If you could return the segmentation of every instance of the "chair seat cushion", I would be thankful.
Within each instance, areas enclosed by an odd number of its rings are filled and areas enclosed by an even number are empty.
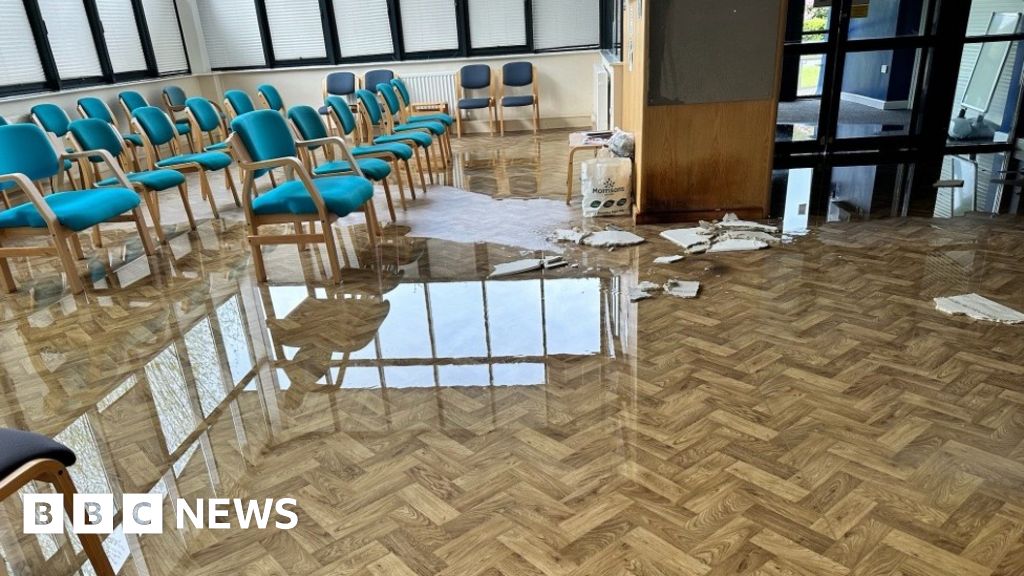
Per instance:
[[[137,134],[123,134],[122,139],[126,142],[134,146],[138,147],[142,147],[143,143],[141,135]]]
[[[357,157],[362,155],[388,153],[392,154],[401,159],[406,160],[411,159],[413,155],[413,151],[411,147],[402,143],[384,143],[386,144],[359,146],[351,149],[352,154]]]
[[[468,98],[466,99],[459,100],[458,105],[458,109],[476,109],[487,108],[490,104],[490,98]]]
[[[191,131],[191,127],[189,122],[180,121],[175,123],[176,130],[179,135],[188,135]]]
[[[417,130],[429,130],[432,135],[443,135],[446,131],[446,126],[440,122],[416,122],[396,125],[393,129],[397,132],[403,132]]]
[[[222,151],[228,149],[228,142],[219,142],[206,146],[203,150],[207,152],[218,151]]]
[[[153,171],[135,172],[126,174],[129,181],[133,183],[138,183],[151,190],[160,191],[174,188],[184,183],[187,179],[181,173],[173,170],[151,170]],[[119,183],[115,176],[96,183],[99,187],[110,186],[118,186]]]
[[[140,198],[134,191],[123,188],[102,188],[91,190],[62,192],[45,196],[44,200],[51,208],[62,225],[74,231],[81,231],[129,211],[140,205]],[[0,213],[0,228],[26,227],[41,228],[46,226],[45,222],[31,202],[27,202]]]
[[[389,163],[383,160],[375,158],[365,158],[357,161],[365,176],[370,180],[379,181],[388,177],[391,172],[391,167]],[[342,172],[351,172],[351,168],[349,162],[345,161],[335,161],[333,162],[325,163],[313,170],[314,174],[319,175],[332,174]]]
[[[77,461],[74,452],[67,447],[45,436],[29,432],[5,428],[0,428],[0,446],[4,446],[0,453],[0,480],[4,479],[26,463],[39,459],[48,459],[57,460],[66,467],[73,465]]]
[[[441,113],[432,114],[412,115],[408,117],[408,123],[427,122],[440,122],[450,127],[455,124],[455,119],[451,115]]]
[[[314,179],[313,182],[322,197],[329,212],[338,216],[344,216],[356,210],[373,197],[373,185],[369,180],[353,176],[335,177]],[[252,200],[252,207],[255,214],[260,215],[287,214],[305,215],[318,213],[311,197],[301,181],[288,181]]]
[[[230,156],[221,152],[205,152],[193,154],[185,154],[172,157],[159,161],[155,164],[159,167],[170,167],[185,164],[198,164],[207,170],[214,171],[224,169],[231,165],[232,161]]]
[[[374,139],[375,144],[403,143],[410,141],[415,142],[418,147],[425,148],[429,147],[433,143],[432,135],[421,132],[406,132],[398,134],[380,136]]]
[[[532,95],[522,95],[518,96],[509,96],[503,97],[501,102],[503,107],[515,107],[530,106],[534,104],[534,99]]]

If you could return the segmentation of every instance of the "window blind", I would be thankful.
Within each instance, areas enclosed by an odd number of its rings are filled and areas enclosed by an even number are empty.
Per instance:
[[[539,50],[560,48],[597,46],[600,42],[600,23],[599,0],[533,0],[533,20],[534,48]]]
[[[4,32],[0,36],[0,85],[10,86],[45,82],[45,76],[23,2],[14,0],[1,0],[0,5],[0,21],[4,22]]]
[[[470,47],[477,48],[523,46],[527,44],[524,0],[469,0]]]
[[[457,50],[459,45],[455,0],[400,0],[401,19],[405,51],[410,53],[443,50]]]
[[[67,80],[102,76],[102,70],[84,4],[81,0],[37,0],[47,31],[48,41],[61,78]],[[5,32],[10,27],[4,26]]]
[[[189,66],[178,22],[174,0],[143,0],[143,6],[146,17],[147,25],[155,54],[158,72],[162,74],[174,72],[187,71]]]
[[[254,0],[197,0],[199,16],[211,67],[215,69],[266,65],[255,4]]]
[[[114,73],[142,71],[147,71],[147,65],[131,0],[96,0],[97,9],[103,26],[104,37]]]
[[[391,31],[387,0],[335,0],[333,2],[338,32],[338,41],[343,58],[389,54],[395,52]]]
[[[275,59],[281,61],[305,59],[324,59],[327,55],[319,0],[265,0],[266,8]]]

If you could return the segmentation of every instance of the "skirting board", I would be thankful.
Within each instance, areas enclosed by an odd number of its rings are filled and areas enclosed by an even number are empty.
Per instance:
[[[909,100],[903,100],[886,101],[846,92],[842,92],[841,95],[842,100],[860,104],[882,110],[902,110],[909,109]]]
[[[592,125],[592,118],[588,116],[578,116],[574,117],[540,118],[540,129],[560,129],[573,128],[583,130],[590,130]],[[468,121],[464,118],[462,124],[464,134],[489,133],[489,126],[485,117]],[[505,133],[514,132],[533,131],[532,119],[525,118],[505,119]],[[499,124],[495,122],[494,129],[496,136],[499,131]]]
[[[747,220],[759,220],[764,219],[766,215],[762,207],[742,207],[737,209],[680,211],[670,212],[654,212],[646,213],[637,211],[634,206],[634,223],[640,224],[679,223],[718,220],[722,219],[727,213],[735,213],[739,218]]]

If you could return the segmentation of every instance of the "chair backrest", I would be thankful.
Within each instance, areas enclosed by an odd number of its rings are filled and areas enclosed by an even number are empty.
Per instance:
[[[112,156],[117,157],[123,152],[122,138],[107,121],[96,118],[88,118],[74,121],[70,123],[69,132],[82,151],[101,150],[107,150]]]
[[[185,100],[185,105],[188,110],[196,122],[200,131],[205,132],[211,132],[221,127],[221,119],[220,112],[212,102],[205,98],[201,97],[192,97]]]
[[[365,89],[356,91],[356,95],[363,107],[369,117],[370,123],[375,126],[379,125],[382,119],[382,112],[375,94]]]
[[[321,116],[317,110],[312,107],[304,105],[294,106],[288,111],[288,116],[299,135],[304,140],[314,140],[328,137],[329,134]],[[340,98],[335,95],[329,98]]]
[[[125,91],[118,94],[119,100],[125,108],[127,112],[132,113],[137,109],[149,106],[147,99],[139,93],[135,91]]]
[[[163,95],[165,102],[171,111],[182,110],[186,104],[187,96],[183,89],[175,85],[174,85],[163,88]]]
[[[52,142],[41,127],[33,124],[13,124],[0,127],[0,174],[22,173],[32,181],[46,179],[56,175],[61,166]]]
[[[255,106],[252,100],[246,92],[239,90],[229,90],[225,92],[225,101],[236,117],[255,110]]]
[[[284,113],[285,109],[283,99],[278,90],[273,85],[267,84],[262,84],[257,87],[258,92],[269,109]]]
[[[66,135],[71,121],[67,113],[60,107],[54,104],[46,103],[34,106],[29,110],[34,121],[38,123],[45,131],[52,132],[61,138]]]
[[[175,139],[176,135],[176,129],[174,124],[163,110],[156,107],[148,106],[134,110],[132,115],[143,131],[151,143],[155,146],[159,146],[168,143]]]
[[[532,84],[534,80],[533,75],[533,65],[529,62],[513,62],[505,64],[502,69],[502,83],[506,86],[520,87]]]
[[[6,119],[2,116],[0,116],[0,126],[5,126],[9,124]]]
[[[405,105],[407,106],[412,104],[410,93],[406,84],[401,78],[397,78],[391,79],[391,83],[394,87]]]
[[[376,86],[377,91],[382,96],[389,111],[392,116],[397,116],[401,111],[401,107],[397,96],[393,86],[389,83],[381,83]]]
[[[103,100],[95,97],[84,97],[77,100],[77,105],[80,112],[85,118],[89,118],[100,119],[113,125],[114,119],[110,109]]]
[[[461,87],[465,89],[478,89],[490,87],[491,83],[491,68],[487,65],[478,64],[474,65],[468,65],[461,68],[460,73],[460,77]]]
[[[363,85],[368,88],[375,87],[379,84],[390,82],[395,76],[393,71],[388,69],[379,69],[368,71],[364,74],[364,80]]]
[[[256,162],[285,157],[295,157],[298,153],[293,133],[282,115],[276,111],[270,110],[257,110],[237,117],[231,123],[231,128],[237,135],[241,143],[251,159]]]
[[[346,136],[352,133],[357,128],[356,120],[347,102],[339,96],[330,96],[324,101],[330,108],[333,115],[340,124],[343,131]]]
[[[354,94],[357,89],[357,78],[355,74],[351,72],[336,72],[326,75],[324,82],[324,87],[325,97],[333,95],[340,96],[345,96]]]

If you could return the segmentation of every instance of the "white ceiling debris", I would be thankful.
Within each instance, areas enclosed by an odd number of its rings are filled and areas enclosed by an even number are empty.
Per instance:
[[[637,302],[652,297],[654,293],[662,288],[658,285],[649,281],[644,281],[629,289],[630,302]]]
[[[707,229],[700,227],[695,227],[691,228],[687,228],[667,230],[659,234],[664,238],[672,242],[685,250],[690,254],[697,254],[705,252],[710,246],[712,238]]]
[[[631,232],[618,230],[606,230],[593,233],[587,236],[583,239],[583,243],[588,246],[597,247],[618,247],[631,246],[643,243],[645,239]]]
[[[716,253],[742,251],[760,250],[769,247],[768,243],[757,240],[737,239],[727,238],[714,243],[708,251],[710,253]]]
[[[711,222],[701,221],[697,227],[673,229],[662,232],[661,236],[684,249],[690,254],[715,253],[764,249],[770,245],[782,243],[784,239],[780,235],[777,227],[739,219],[735,214],[729,213],[719,222]]]
[[[569,242],[577,244],[581,244],[586,237],[590,235],[590,232],[584,231],[578,228],[574,228],[572,229],[559,229],[554,232],[552,239],[559,242]]]
[[[1019,324],[1024,324],[1024,314],[1013,309],[976,294],[970,294],[948,297],[935,298],[936,307],[939,311],[952,315],[965,315],[973,319],[1014,325]]]
[[[665,293],[677,297],[687,299],[695,298],[698,294],[700,287],[700,283],[696,281],[669,280],[663,287]]]
[[[532,258],[519,260],[495,265],[493,272],[489,276],[489,278],[496,278],[508,276],[545,269],[546,270],[567,266],[569,263],[561,256],[556,255],[543,258]]]
[[[654,259],[654,264],[664,265],[671,264],[683,260],[685,257],[681,255],[671,255],[669,256],[661,256]]]
[[[732,230],[759,231],[771,234],[776,234],[780,231],[777,227],[750,221],[740,220],[736,214],[732,213],[728,213],[723,217],[722,221],[715,224],[720,228]]]

